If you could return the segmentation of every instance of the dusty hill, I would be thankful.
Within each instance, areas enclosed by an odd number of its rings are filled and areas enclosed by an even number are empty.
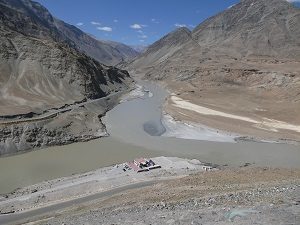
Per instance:
[[[0,99],[1,109],[0,114],[4,115],[11,114],[25,113],[59,106],[88,98],[92,99],[105,96],[110,93],[127,87],[125,83],[132,82],[127,72],[111,67],[106,66],[78,51],[73,41],[61,35],[61,33],[54,24],[48,22],[56,20],[40,4],[25,0],[24,1],[16,0],[8,1],[0,0],[0,31],[1,35],[0,70],[0,90],[1,94]]]
[[[149,47],[147,51],[126,67],[135,73],[148,79],[164,81],[172,92],[193,103],[224,112],[254,118],[259,122],[254,125],[244,121],[231,120],[218,116],[209,116],[189,110],[178,109],[170,100],[166,108],[168,112],[179,119],[190,120],[218,128],[253,136],[272,138],[288,138],[300,140],[299,129],[300,119],[297,113],[300,109],[300,10],[285,0],[244,0],[232,7],[208,19],[191,31],[180,29],[169,34]],[[292,130],[271,128],[264,125],[266,119],[294,124],[297,128]]]

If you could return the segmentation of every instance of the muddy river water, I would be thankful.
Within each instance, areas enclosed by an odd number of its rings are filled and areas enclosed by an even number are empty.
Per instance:
[[[294,145],[250,142],[230,143],[190,140],[164,137],[158,136],[164,133],[165,129],[161,122],[162,107],[167,93],[159,86],[147,82],[143,84],[146,90],[145,96],[121,103],[108,113],[104,120],[111,137],[102,138],[88,142],[48,148],[41,150],[4,158],[0,158],[0,193],[6,193],[20,187],[36,183],[41,181],[79,173],[114,164],[134,159],[135,157],[172,156],[195,158],[205,162],[210,162],[221,165],[238,166],[248,162],[260,166],[289,167],[296,167],[300,168],[300,147]]]

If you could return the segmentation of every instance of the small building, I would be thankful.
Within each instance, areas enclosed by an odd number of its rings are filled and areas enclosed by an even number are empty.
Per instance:
[[[143,172],[155,169],[161,168],[161,166],[156,164],[152,159],[138,158],[140,159],[135,159],[135,160],[131,162],[127,162],[125,165],[124,169],[123,169],[124,171],[128,170],[126,169],[125,168],[130,168],[137,172],[137,173],[142,172]]]
[[[204,165],[203,167],[202,165],[202,169],[206,171],[210,171],[214,168],[213,167]]]

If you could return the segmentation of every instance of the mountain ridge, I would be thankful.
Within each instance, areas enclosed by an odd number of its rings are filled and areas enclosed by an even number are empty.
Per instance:
[[[202,22],[192,32],[185,28],[180,31],[186,31],[191,34],[185,36],[177,35],[178,29],[171,32],[148,47],[144,53],[136,58],[133,62],[129,63],[128,68],[134,70],[141,70],[147,68],[146,72],[155,65],[166,66],[168,60],[176,61],[180,61],[180,58],[199,58],[200,62],[207,59],[224,57],[233,60],[244,58],[258,57],[265,58],[291,59],[300,58],[300,30],[298,25],[300,24],[300,10],[285,0],[261,0],[257,1],[253,0],[244,0],[228,9],[215,15]],[[179,44],[175,46],[166,42],[176,42]],[[166,61],[165,65],[161,61]]]
[[[115,44],[117,43],[111,44],[110,42],[98,40],[85,33],[75,26],[66,23],[52,16],[50,12],[47,9],[37,2],[29,0],[2,0],[1,3],[2,7],[14,8],[14,10],[22,12],[29,22],[31,20],[41,25],[39,34],[35,33],[31,33],[31,35],[47,39],[48,35],[43,35],[43,31],[50,35],[50,37],[58,41],[66,42],[66,43],[102,63],[108,65],[115,65],[123,61],[129,60],[137,56],[139,53],[134,50],[130,47],[121,43]],[[16,28],[20,33],[23,29],[27,29],[25,34],[29,35],[30,30],[26,21],[20,21]],[[32,32],[36,32],[33,29]]]
[[[286,28],[286,23],[294,18],[298,24],[300,20],[300,14],[298,9],[294,8],[291,4],[284,0],[258,0],[244,0],[221,13],[218,14],[208,19],[196,27],[193,31],[193,38],[198,41],[199,44],[207,46],[226,45],[228,43],[232,46],[232,42],[237,42],[234,47],[241,51],[243,50],[242,47],[253,52],[253,54],[259,52],[259,48],[263,47],[265,52],[267,49],[269,54],[266,55],[276,56],[276,53],[272,52],[269,48],[276,48],[287,45],[284,41],[290,44],[297,43],[297,53],[291,54],[290,50],[294,52],[292,48],[285,52],[285,48],[278,49],[280,56],[289,57],[300,57],[299,50],[300,42],[290,30]],[[265,34],[261,34],[261,31],[269,32]],[[265,45],[259,46],[259,41]],[[282,33],[284,37],[277,37]],[[211,36],[207,36],[208,30]],[[229,37],[233,38],[233,40],[227,39]],[[240,57],[247,56],[246,52],[245,54]],[[300,36],[298,32],[296,36]]]
[[[115,65],[121,62],[130,60],[134,58],[140,54],[130,47],[122,43],[110,41],[98,40],[85,33],[78,28],[72,25],[70,25],[60,20],[56,19],[55,23],[60,30],[67,34],[67,37],[72,40],[81,51],[93,58],[104,64],[109,65]]]

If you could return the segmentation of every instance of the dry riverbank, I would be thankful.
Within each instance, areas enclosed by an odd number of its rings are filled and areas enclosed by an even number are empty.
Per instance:
[[[126,92],[122,91],[122,92],[112,94],[107,97],[72,105],[65,109],[57,110],[52,110],[53,112],[35,117],[24,119],[19,119],[7,121],[5,120],[0,123],[0,157],[33,150],[58,145],[64,145],[79,142],[83,142],[102,137],[108,136],[105,126],[102,122],[102,117],[110,110],[119,103],[119,98]]]
[[[236,105],[235,101],[239,99],[236,93],[231,90],[224,89],[224,93],[216,91],[219,94],[213,93],[209,90],[201,89],[201,91],[196,90],[188,91],[188,88],[177,91],[169,96],[164,106],[164,110],[166,113],[177,121],[181,121],[184,123],[195,124],[199,127],[205,129],[208,127],[220,134],[225,134],[233,137],[237,140],[241,139],[246,140],[266,141],[284,143],[299,144],[300,139],[300,127],[298,119],[293,116],[274,114],[270,104],[266,104],[265,109],[260,105],[262,104],[250,103],[249,100],[243,103],[239,101],[240,105]],[[173,90],[177,90],[175,86],[169,85],[170,93]],[[295,113],[300,106],[295,104],[295,107],[292,112]],[[276,112],[280,110],[273,104],[272,106]],[[229,102],[229,104],[224,103]]]

